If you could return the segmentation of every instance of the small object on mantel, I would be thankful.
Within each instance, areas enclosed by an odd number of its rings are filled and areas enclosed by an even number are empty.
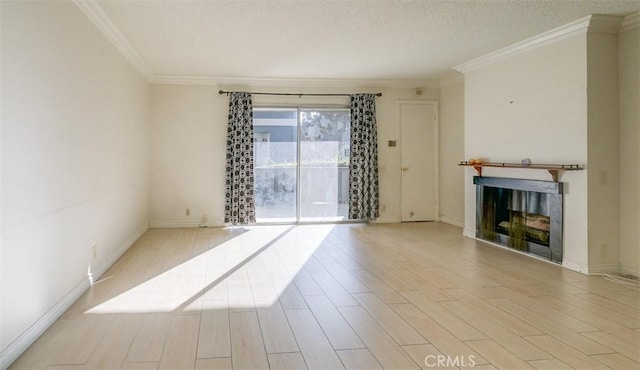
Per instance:
[[[581,165],[575,164],[530,164],[526,165],[523,163],[510,163],[488,162],[483,162],[482,160],[474,159],[467,161],[462,161],[457,165],[462,166],[470,166],[474,168],[478,176],[482,177],[482,168],[485,167],[517,168],[524,169],[540,169],[547,170],[552,177],[554,182],[558,182],[558,179],[560,171],[570,171],[581,170],[585,169]]]
[[[531,165],[531,161],[530,158],[526,158],[522,159],[521,163],[523,166],[527,166]]]

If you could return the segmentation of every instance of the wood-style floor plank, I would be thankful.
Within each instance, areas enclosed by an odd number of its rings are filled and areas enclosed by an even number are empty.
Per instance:
[[[559,339],[565,343],[575,348],[588,355],[593,354],[597,354],[612,353],[611,349],[596,342],[584,336],[577,332],[572,331],[545,317],[537,314],[524,307],[514,303],[507,299],[502,298],[488,300],[493,304],[503,310],[523,319],[531,324],[540,328],[547,333]]]
[[[470,341],[466,342],[469,346],[496,367],[500,369],[533,369],[533,367],[503,347],[491,340],[486,340]]]
[[[332,275],[327,272],[323,272],[321,273],[313,273],[311,274],[314,279],[321,288],[325,294],[333,303],[336,307],[351,306],[356,306],[358,305],[354,298],[346,291]]]
[[[171,316],[167,314],[147,314],[138,318],[140,327],[126,357],[125,362],[130,363],[159,362],[162,356],[164,345],[169,329],[171,321]]]
[[[384,368],[395,369],[415,369],[419,367],[384,330],[370,315],[361,307],[340,307],[340,311],[347,321],[354,329],[366,346]]]
[[[197,347],[197,342],[200,319],[200,315],[179,315],[173,317],[171,326],[167,335],[158,369],[167,369],[194,368],[195,364]]]
[[[292,353],[288,353],[268,354],[269,365],[271,370],[291,370],[308,369],[300,352],[296,352]]]
[[[400,345],[424,344],[428,342],[405,321],[383,302],[373,293],[362,293],[353,295],[358,302],[385,331]]]
[[[350,326],[345,320],[337,309],[326,296],[309,296],[305,298],[312,312],[334,349],[338,350],[345,349],[351,349],[364,348],[365,346]]]
[[[230,356],[223,358],[201,359],[196,360],[195,370],[233,370],[232,363]]]
[[[472,355],[477,364],[487,364],[488,362],[444,327],[413,305],[411,304],[392,304],[391,307],[395,311],[425,338],[439,350],[444,356],[464,356],[468,358]]]
[[[342,361],[344,365],[347,370],[368,370],[383,369],[379,363],[371,353],[366,349],[353,349],[351,350],[343,350],[337,351],[338,355]]]
[[[230,319],[231,344],[232,354],[232,365],[233,369],[249,369],[268,368],[268,362],[259,326],[257,314],[252,311],[247,311],[243,312],[230,312]]]
[[[101,341],[90,357],[86,365],[87,368],[116,369],[121,367],[125,359],[138,330],[137,323],[132,317],[126,316],[120,316],[107,330]]]
[[[595,360],[574,348],[548,335],[544,335],[542,336],[536,336],[526,337],[525,339],[538,347],[551,354],[559,360],[576,369],[604,369],[609,368],[600,362]]]
[[[585,275],[461,236],[461,228],[437,222],[431,223],[311,225],[297,226],[268,225],[225,228],[149,229],[124,255],[43,334],[9,369],[85,369],[100,368],[136,370],[155,369],[272,369],[381,368],[467,368],[472,358],[475,369],[535,368],[540,369],[589,368],[640,369],[640,289],[595,276]]]
[[[201,315],[200,325],[198,337],[197,352],[197,358],[207,358],[230,357],[231,352],[230,326],[228,309],[226,308],[216,309],[204,310]]]
[[[539,370],[573,370],[574,368],[568,365],[561,361],[554,358],[555,359],[534,360],[529,362],[530,365]]]
[[[592,358],[600,362],[613,369],[640,369],[640,363],[638,357],[634,360],[622,355],[618,353],[610,354],[595,355],[589,356]]]
[[[485,334],[496,343],[509,348],[509,350],[524,360],[531,360],[548,359],[552,357],[549,354],[532,345],[517,335],[502,326],[499,322],[493,321],[491,317],[480,314],[475,306],[468,306],[459,301],[441,302],[442,307],[458,316]]]
[[[285,314],[277,300],[272,305],[265,307],[256,307],[260,325],[260,327],[267,354],[275,353],[298,352],[299,348],[287,321]]]
[[[157,362],[134,362],[130,363],[124,363],[120,369],[123,370],[154,370],[158,369],[159,363]]]
[[[458,367],[452,366],[438,366],[439,361],[441,361],[446,357],[436,348],[430,344],[421,344],[419,345],[407,345],[402,347],[407,354],[423,369],[437,368],[440,369],[458,369]]]
[[[440,306],[437,302],[431,300],[419,292],[403,292],[402,295],[410,302],[436,321],[445,327],[457,337],[461,340],[472,340],[487,339],[486,335],[475,328],[471,325]]]
[[[287,310],[286,314],[304,359],[309,369],[338,369],[343,367],[333,348],[315,319],[310,310]]]

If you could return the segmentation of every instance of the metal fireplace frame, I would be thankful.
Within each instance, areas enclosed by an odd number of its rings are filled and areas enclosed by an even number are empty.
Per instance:
[[[550,212],[549,247],[550,255],[548,258],[552,261],[558,263],[562,263],[563,253],[563,183],[559,182],[495,177],[489,177],[473,176],[473,182],[476,186],[476,237],[483,240],[481,231],[483,210],[483,187],[488,187],[545,193],[549,194],[550,198]],[[548,248],[535,243],[529,242],[529,249],[544,248]],[[536,256],[547,257],[539,253],[531,252],[527,252]],[[499,242],[505,246],[508,247],[508,243]],[[491,242],[497,242],[494,240],[487,240]]]

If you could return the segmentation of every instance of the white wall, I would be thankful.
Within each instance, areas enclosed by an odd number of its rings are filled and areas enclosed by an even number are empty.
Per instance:
[[[587,89],[586,34],[581,34],[518,54],[465,73],[465,158],[480,158],[495,162],[519,162],[524,158],[530,158],[533,163],[587,164]],[[574,269],[586,271],[588,263],[587,242],[587,170],[562,173],[561,180],[566,184],[564,202],[564,263]],[[465,168],[465,235],[475,236],[475,187],[472,183],[473,168]],[[543,170],[513,170],[484,168],[483,176],[527,178],[551,181],[549,174]]]
[[[223,223],[224,188],[224,165],[228,103],[228,96],[217,94],[220,88],[227,90],[273,91],[298,93],[303,92],[335,93],[364,92],[383,92],[383,97],[376,98],[378,125],[380,182],[380,199],[382,207],[380,222],[400,221],[401,187],[401,168],[400,147],[387,147],[387,140],[399,140],[396,106],[398,99],[416,99],[413,88],[380,88],[349,86],[315,86],[307,83],[304,90],[288,86],[208,86],[186,85],[153,85],[152,90],[152,150],[150,219],[152,226],[197,226],[202,215],[207,215],[209,225],[219,225]],[[290,97],[253,95],[254,105],[348,105],[348,97]],[[423,89],[422,99],[436,101],[439,97],[439,89]],[[191,216],[185,216],[185,208],[190,208]]]
[[[589,265],[587,270],[591,273],[619,271],[619,134],[618,65],[617,34],[589,32],[587,36],[587,75],[588,87],[587,91],[588,137],[588,244]]]
[[[628,16],[625,22],[635,20],[635,26],[627,30],[622,30],[618,37],[619,61],[620,132],[620,218],[620,263],[622,272],[640,276],[640,221],[640,159],[640,106],[640,29],[637,24],[640,13],[636,13],[632,16]]]
[[[637,274],[638,266],[638,162],[638,38],[636,29],[618,37],[615,28],[597,26],[604,18],[588,18],[595,26],[580,34],[557,39],[551,43],[500,59],[467,72],[465,76],[465,158],[479,157],[492,162],[518,162],[526,156],[536,163],[586,164],[586,170],[561,174],[561,181],[565,183],[564,214],[564,265],[575,270],[592,273],[620,271],[622,262],[625,266],[621,269]],[[465,235],[475,234],[475,189],[472,183],[473,169],[467,169],[465,184]],[[542,171],[493,169],[484,168],[483,176],[518,177],[549,180],[549,175]]]
[[[149,216],[152,226],[159,227],[166,226],[173,227],[181,225],[190,226],[199,225],[201,215],[207,215],[210,224],[215,225],[223,223],[224,178],[227,111],[227,103],[226,96],[220,96],[215,86],[152,85],[151,173],[150,210]],[[185,208],[190,208],[191,216],[185,215]]]
[[[72,2],[10,2],[2,1],[1,5],[2,79],[2,254],[0,346],[3,352],[0,367],[7,365],[88,286],[88,267],[98,274],[114,261],[148,226],[148,165],[150,106],[150,86]],[[91,247],[95,245],[99,254],[92,260]]]
[[[439,159],[440,183],[440,220],[462,227],[464,226],[464,169],[458,166],[459,161],[464,160],[465,156],[464,147],[464,79],[457,77],[443,83],[441,87],[439,145],[440,152]]]

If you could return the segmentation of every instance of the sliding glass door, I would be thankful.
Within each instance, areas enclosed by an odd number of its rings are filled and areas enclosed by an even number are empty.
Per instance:
[[[300,221],[337,221],[346,219],[347,215],[349,147],[350,111],[343,109],[300,109],[300,116],[300,185],[299,189],[300,197]]]
[[[350,115],[348,109],[289,108],[254,108],[254,115],[256,195],[256,216],[258,222],[307,222],[338,221],[347,219],[348,186],[350,139]]]
[[[256,222],[297,222],[297,212],[298,136],[298,109],[281,109],[271,108],[269,109],[254,109],[254,163],[256,207]]]

